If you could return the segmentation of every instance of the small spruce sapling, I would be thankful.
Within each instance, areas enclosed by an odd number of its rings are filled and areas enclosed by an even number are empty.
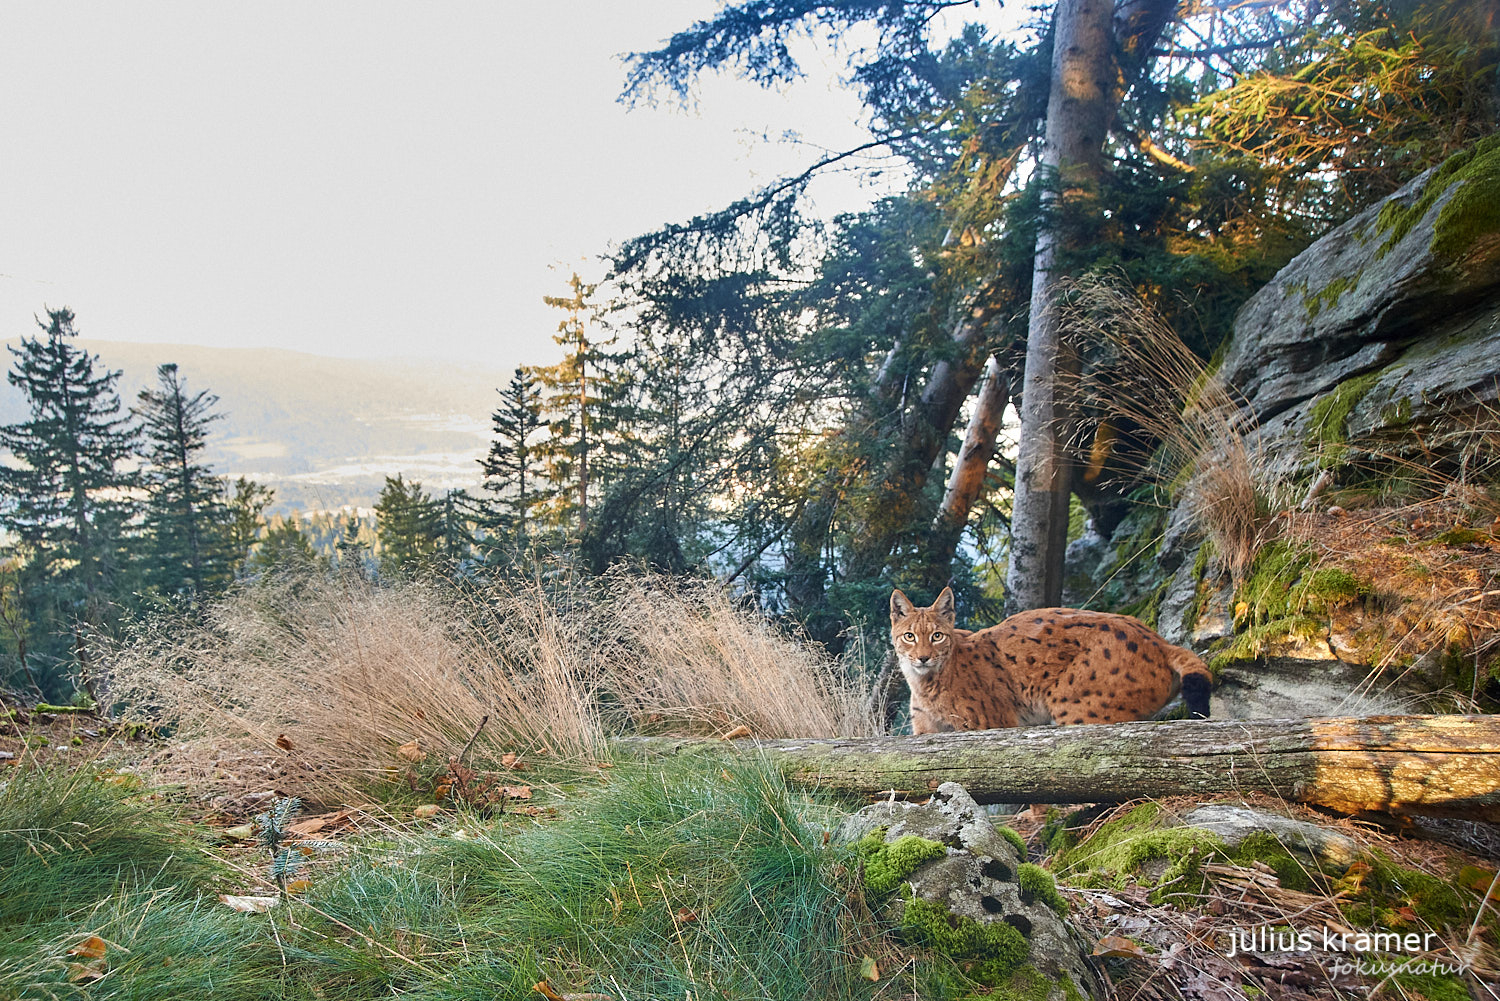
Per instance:
[[[272,862],[269,876],[276,882],[282,894],[286,894],[288,880],[294,876],[300,867],[302,860],[300,853],[284,844],[294,836],[290,830],[290,824],[301,808],[301,800],[296,797],[276,799],[270,810],[255,816],[256,835],[258,842],[269,852]]]

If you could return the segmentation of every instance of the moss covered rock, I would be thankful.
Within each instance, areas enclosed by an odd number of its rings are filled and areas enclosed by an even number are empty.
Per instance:
[[[1100,995],[1082,943],[1066,921],[1067,905],[1050,872],[1026,861],[1025,845],[1015,832],[999,830],[960,786],[945,782],[927,804],[892,803],[868,807],[848,819],[839,832],[865,861],[865,881],[872,898],[896,890],[888,906],[888,917],[907,941],[951,958],[969,979],[1004,996],[1059,1000]]]

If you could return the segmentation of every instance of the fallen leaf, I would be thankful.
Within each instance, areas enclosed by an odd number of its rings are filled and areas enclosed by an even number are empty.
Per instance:
[[[91,960],[104,958],[107,951],[107,943],[97,935],[92,935],[66,952],[69,955]]]
[[[1108,958],[1135,958],[1142,959],[1147,958],[1147,953],[1138,945],[1129,939],[1119,936],[1103,936],[1092,952],[1092,956]]]
[[[319,832],[331,825],[339,823],[349,817],[350,810],[339,810],[298,821],[288,827],[288,832],[302,836],[308,836]]]
[[[246,913],[263,913],[278,905],[279,898],[274,896],[240,896],[220,894],[219,899],[225,904],[234,910]]]
[[[421,748],[418,741],[415,739],[398,747],[395,752],[397,757],[403,760],[413,762],[418,762],[425,759],[426,754]]]
[[[278,748],[287,751],[293,750],[294,745],[290,739],[284,734],[279,734],[276,738],[274,743]]]
[[[523,770],[527,767],[524,762],[519,759],[518,755],[514,752],[508,752],[502,755],[501,762],[503,767],[509,770]]]
[[[548,1001],[614,1001],[613,997],[605,994],[584,992],[580,993],[568,993],[558,994],[545,979],[533,986],[533,991],[543,995]]]
[[[512,786],[504,785],[498,787],[498,791],[504,796],[512,799],[521,800],[530,800],[532,797],[532,789],[528,786]]]
[[[880,975],[876,962],[872,957],[864,956],[861,960],[859,975],[862,979],[868,980],[872,982],[878,982]]]
[[[302,878],[287,881],[285,888],[288,894],[296,894],[304,892],[311,887],[312,883],[310,879]]]
[[[1335,885],[1335,889],[1344,891],[1352,897],[1362,892],[1364,878],[1371,872],[1371,868],[1368,864],[1361,861],[1356,861],[1350,865],[1345,874]]]
[[[722,739],[727,741],[750,737],[752,732],[748,726],[740,725],[723,735]]]
[[[436,804],[423,804],[414,808],[413,813],[417,819],[429,819],[435,816],[441,811],[441,807]]]
[[[79,983],[100,979],[107,973],[107,967],[101,959],[88,963],[70,962],[66,964],[67,978],[70,982]]]

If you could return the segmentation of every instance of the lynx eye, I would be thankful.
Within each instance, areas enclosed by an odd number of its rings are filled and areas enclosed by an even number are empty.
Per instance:
[[[904,634],[903,639],[908,642],[915,642],[916,638],[915,634],[909,631]]]
[[[946,637],[942,632],[934,632],[930,640],[935,643],[944,641]]]

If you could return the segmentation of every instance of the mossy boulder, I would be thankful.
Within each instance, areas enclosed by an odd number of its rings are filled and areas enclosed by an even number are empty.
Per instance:
[[[1474,440],[1452,432],[1482,422],[1500,407],[1500,195],[1500,135],[1480,141],[1324,235],[1253,296],[1238,313],[1218,374],[1243,402],[1243,422],[1268,512],[1299,506],[1326,475],[1322,496],[1357,495],[1398,502],[1442,488],[1441,477],[1459,478]],[[1234,630],[1238,598],[1227,594],[1215,572],[1196,573],[1205,532],[1186,502],[1172,507],[1151,547],[1129,546],[1137,527],[1129,518],[1106,541],[1092,540],[1089,554],[1142,550],[1131,571],[1131,594],[1115,596],[1111,576],[1120,569],[1105,558],[1069,567],[1073,595],[1105,594],[1105,601],[1149,596],[1157,628],[1169,640],[1201,651]]]
[[[1246,303],[1236,318],[1233,337],[1220,372],[1243,395],[1261,427],[1272,434],[1340,441],[1368,432],[1372,422],[1405,413],[1409,421],[1451,407],[1453,397],[1493,396],[1493,380],[1500,370],[1500,331],[1491,322],[1500,304],[1500,213],[1463,211],[1475,201],[1498,204],[1494,165],[1500,158],[1500,138],[1490,137],[1419,177],[1318,240]],[[1444,360],[1431,365],[1434,347]]]
[[[1228,850],[1235,851],[1248,842],[1270,851],[1267,838],[1273,839],[1282,854],[1291,853],[1328,869],[1343,873],[1360,856],[1361,848],[1353,839],[1311,823],[1230,804],[1206,804],[1183,815],[1182,824],[1211,832],[1221,838]]]
[[[865,884],[872,903],[887,908],[887,916],[903,939],[952,958],[970,979],[1003,995],[1058,1001],[1103,996],[1086,957],[1083,944],[1066,920],[1067,905],[1050,872],[1027,862],[1024,843],[1012,832],[1002,833],[961,786],[945,782],[926,804],[892,803],[869,806],[848,818],[839,831],[865,862]]]

